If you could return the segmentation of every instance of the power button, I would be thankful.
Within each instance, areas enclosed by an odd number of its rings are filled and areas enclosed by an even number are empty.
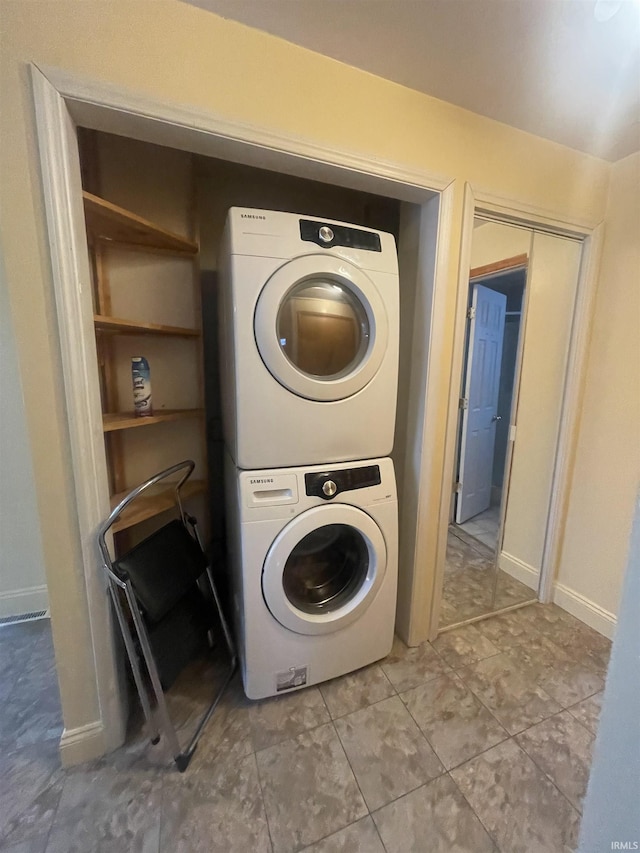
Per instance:
[[[321,226],[318,233],[321,240],[326,243],[331,242],[334,238],[334,232],[330,227],[326,226]]]
[[[336,494],[337,490],[337,486],[335,482],[331,480],[326,480],[322,487],[322,490],[325,496],[332,497]]]

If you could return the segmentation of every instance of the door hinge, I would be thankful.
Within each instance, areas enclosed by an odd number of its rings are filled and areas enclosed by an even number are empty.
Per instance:
[[[516,425],[511,425],[509,429],[509,440],[510,442],[514,442],[516,438]]]
[[[459,409],[466,410],[468,409],[468,399],[463,397],[464,398],[459,398]]]
[[[472,306],[468,308],[467,314],[467,318],[470,319],[475,319],[476,313],[476,308]]]
[[[457,493],[461,493],[462,491],[462,483],[463,482],[459,481],[455,483],[454,492]]]

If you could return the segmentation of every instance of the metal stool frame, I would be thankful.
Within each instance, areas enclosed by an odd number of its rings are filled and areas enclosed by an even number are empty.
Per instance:
[[[159,741],[160,734],[154,720],[149,697],[144,681],[139,658],[118,590],[123,591],[139,642],[145,664],[156,700],[160,731],[165,735],[178,770],[183,773],[189,764],[203,730],[216,708],[237,667],[237,657],[231,633],[223,613],[219,596],[214,581],[210,563],[208,561],[205,571],[230,656],[230,668],[220,688],[198,724],[186,748],[181,750],[177,733],[171,721],[157,666],[153,655],[147,630],[130,579],[120,577],[115,573],[112,560],[106,540],[107,533],[126,507],[150,487],[178,472],[185,471],[175,484],[175,498],[182,522],[189,529],[203,552],[203,547],[196,519],[184,511],[179,491],[193,472],[195,464],[192,460],[186,460],[160,472],[132,490],[113,510],[98,530],[97,541],[114,608],[121,631],[145,718],[154,744]]]

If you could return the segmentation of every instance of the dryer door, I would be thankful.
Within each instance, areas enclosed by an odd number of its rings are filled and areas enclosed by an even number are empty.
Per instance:
[[[371,603],[378,591],[386,572],[387,556],[385,541],[381,530],[369,515],[354,507],[342,503],[313,508],[299,515],[282,530],[271,546],[264,563],[262,577],[263,596],[271,613],[283,626],[300,634],[324,634],[339,630],[357,619]]]
[[[388,322],[384,303],[372,280],[362,270],[345,260],[325,255],[306,255],[285,263],[265,283],[257,302],[254,320],[255,337],[260,354],[267,368],[279,383],[299,396],[315,401],[334,401],[350,397],[366,386],[379,370],[387,348]]]

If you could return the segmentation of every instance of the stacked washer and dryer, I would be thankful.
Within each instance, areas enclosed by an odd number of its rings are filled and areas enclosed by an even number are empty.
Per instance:
[[[332,221],[273,211],[233,208],[228,213],[220,259],[220,319],[221,377],[226,463],[227,520],[234,608],[245,693],[253,699],[279,694],[348,673],[384,657],[392,647],[396,600],[398,533],[396,484],[390,454],[393,444],[398,376],[399,288],[395,239],[389,234]]]

